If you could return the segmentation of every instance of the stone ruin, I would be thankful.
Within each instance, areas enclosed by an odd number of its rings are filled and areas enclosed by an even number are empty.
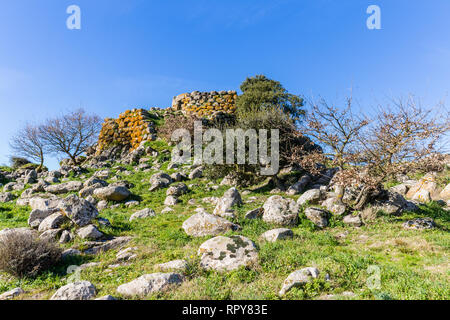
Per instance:
[[[221,115],[234,115],[236,108],[237,91],[218,91],[205,92],[193,91],[195,92],[181,94],[173,98],[172,105],[172,110],[181,111],[185,114],[194,115],[200,118],[216,118]]]
[[[110,147],[119,145],[127,148],[131,151],[135,150],[140,146],[142,142],[148,141],[152,141],[156,139],[154,124],[151,120],[150,115],[145,109],[132,109],[121,113],[117,119],[106,118],[103,124],[99,137],[96,153],[99,154]]]

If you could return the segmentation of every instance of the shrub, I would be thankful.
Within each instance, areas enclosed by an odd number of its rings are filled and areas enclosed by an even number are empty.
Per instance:
[[[52,267],[60,260],[62,251],[59,247],[50,241],[42,240],[29,233],[19,232],[11,232],[2,236],[0,240],[0,270],[4,271],[19,278],[24,277],[33,277]]]
[[[22,157],[18,157],[14,156],[10,158],[11,166],[14,170],[15,170],[23,166],[31,163],[32,162],[27,159]]]
[[[192,138],[194,134],[194,122],[201,120],[194,116],[189,115],[185,115],[178,113],[173,113],[175,114],[170,114],[165,117],[165,121],[163,125],[158,128],[158,134],[168,142],[170,143],[173,132],[178,129],[184,129],[188,130]]]

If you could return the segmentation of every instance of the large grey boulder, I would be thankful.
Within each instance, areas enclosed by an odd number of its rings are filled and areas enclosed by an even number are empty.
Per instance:
[[[117,292],[122,295],[130,297],[144,297],[152,293],[164,291],[170,288],[170,287],[178,285],[182,283],[184,279],[183,276],[177,273],[154,273],[144,275],[128,283],[122,284],[117,288]]]
[[[256,265],[258,262],[258,253],[255,244],[249,239],[242,236],[232,236],[230,237],[218,236],[203,243],[198,250],[198,255],[201,256],[200,266],[205,269],[208,270],[212,269],[220,272],[227,271],[231,271],[243,267],[250,267]]]
[[[71,195],[66,198],[61,200],[58,207],[66,217],[67,217],[78,226],[81,227],[85,226],[91,223],[92,220],[98,216],[98,212],[95,206],[90,202],[75,195]]]
[[[294,200],[281,197],[282,196],[275,195],[267,199],[263,206],[264,213],[263,214],[263,219],[265,222],[272,223],[284,226],[297,224],[299,207]]]
[[[310,268],[306,268],[299,270],[295,271],[288,276],[284,282],[282,287],[279,293],[280,297],[284,295],[293,288],[296,287],[300,287],[311,281],[313,279],[318,277],[319,275],[319,271],[318,269],[309,267]]]
[[[131,194],[131,193],[126,187],[122,186],[107,186],[109,187],[105,187],[94,190],[93,195],[95,197],[102,200],[115,201],[122,201],[128,198]]]
[[[53,196],[49,198],[38,197],[34,197],[30,199],[29,199],[28,203],[32,210],[39,210],[44,211],[53,209],[57,208],[59,204],[61,199],[56,197],[57,196]]]
[[[317,226],[320,228],[324,228],[328,226],[329,212],[325,210],[318,208],[314,207],[310,207],[305,209],[305,213],[306,217],[310,220]]]
[[[96,293],[96,289],[94,285],[87,281],[82,281],[80,282],[70,283],[64,286],[57,290],[55,294],[51,298],[51,300],[89,300],[95,297]]]
[[[156,214],[154,210],[149,208],[146,208],[136,212],[131,216],[129,220],[130,222],[137,219],[142,219],[150,217],[154,217]]]
[[[239,191],[235,188],[233,187],[226,191],[223,196],[219,199],[215,208],[213,214],[216,215],[223,217],[232,218],[234,217],[234,211],[232,207],[241,205],[243,204]]]
[[[182,227],[187,234],[191,236],[197,237],[201,237],[211,235],[217,235],[225,233],[229,231],[235,231],[239,229],[239,226],[223,218],[213,215],[207,213],[203,211],[196,214],[184,221]]]
[[[71,192],[76,192],[80,191],[83,187],[83,183],[79,181],[72,181],[64,183],[54,185],[50,185],[46,187],[45,186],[45,191],[52,194],[63,194]]]

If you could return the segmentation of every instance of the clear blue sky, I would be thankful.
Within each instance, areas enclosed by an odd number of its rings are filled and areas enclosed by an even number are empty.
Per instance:
[[[10,153],[8,142],[11,135],[28,121],[37,121],[61,112],[81,106],[104,117],[116,117],[120,112],[133,107],[169,107],[173,95],[194,90],[237,89],[246,76],[264,74],[279,81],[291,92],[311,97],[320,95],[332,100],[345,97],[351,87],[362,108],[367,110],[383,99],[413,94],[432,104],[446,99],[450,89],[450,1],[372,0],[188,0],[70,0],[0,0],[0,163],[7,163]],[[366,26],[366,8],[372,4],[381,6],[382,30],[368,30]],[[66,8],[73,4],[80,6],[82,14],[82,30],[66,29]],[[54,168],[57,161],[53,159],[46,164]]]

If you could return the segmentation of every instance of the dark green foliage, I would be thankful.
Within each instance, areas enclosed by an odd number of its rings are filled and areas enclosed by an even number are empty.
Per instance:
[[[294,120],[299,120],[304,113],[303,107],[304,103],[303,99],[300,96],[288,93],[286,89],[278,81],[272,80],[263,75],[257,75],[254,77],[247,78],[240,87],[243,94],[239,96],[236,103],[238,116],[242,112],[253,112],[275,107],[289,115]]]
[[[21,157],[12,156],[10,159],[11,165],[11,167],[15,170],[23,166],[32,163],[28,159]]]

